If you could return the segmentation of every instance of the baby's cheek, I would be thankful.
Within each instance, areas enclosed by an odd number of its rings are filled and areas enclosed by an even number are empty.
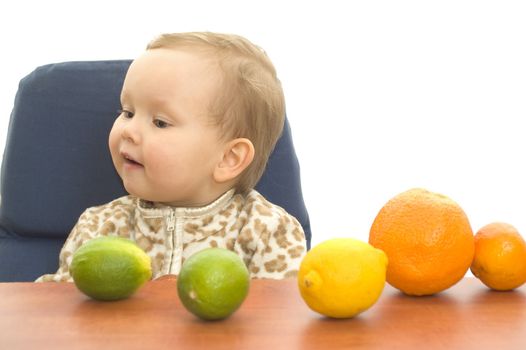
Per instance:
[[[118,142],[116,142],[114,138],[111,137],[111,134],[108,142],[109,148],[110,153],[114,164],[116,164],[118,153],[119,155],[119,147]]]
[[[119,136],[118,135],[118,126],[116,121],[109,134],[108,138],[108,142],[109,148],[112,153],[112,157],[114,152],[117,149],[118,145]]]

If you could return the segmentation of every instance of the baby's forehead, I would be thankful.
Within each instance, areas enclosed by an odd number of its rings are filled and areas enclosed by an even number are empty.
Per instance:
[[[185,105],[189,103],[198,103],[203,106],[213,105],[223,90],[223,81],[218,64],[200,53],[196,55],[193,51],[169,49],[150,49],[133,61],[126,75],[120,96],[122,104],[137,105],[144,102],[150,105],[172,107],[171,104]]]
[[[190,48],[157,48],[147,50],[132,62],[128,71],[127,75],[136,73],[151,74],[160,74],[163,76],[177,78],[186,74],[190,75],[194,80],[216,78],[221,77],[224,73],[217,55]]]

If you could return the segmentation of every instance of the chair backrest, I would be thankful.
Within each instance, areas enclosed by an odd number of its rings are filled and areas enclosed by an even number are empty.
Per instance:
[[[58,265],[58,253],[63,243],[82,211],[88,207],[105,203],[126,193],[114,168],[107,147],[108,135],[120,105],[119,99],[120,91],[130,60],[109,61],[64,62],[40,67],[21,80],[11,116],[1,171],[0,238],[0,281],[19,281],[32,280],[44,273],[54,272]],[[282,135],[270,159],[265,172],[256,188],[271,201],[281,206],[298,218],[306,233],[309,248],[311,237],[309,219],[302,195],[298,160],[293,146],[290,127],[287,121]]]

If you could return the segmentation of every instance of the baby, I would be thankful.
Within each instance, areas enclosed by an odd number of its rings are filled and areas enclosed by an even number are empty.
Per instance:
[[[87,209],[80,217],[61,250],[59,268],[55,274],[41,276],[37,281],[72,281],[69,268],[74,252],[85,242],[95,237],[115,235],[132,239],[151,257],[154,278],[169,274],[177,275],[183,262],[194,253],[209,247],[222,247],[236,252],[246,263],[252,278],[282,279],[295,275],[306,250],[305,236],[300,223],[283,209],[269,202],[253,188],[261,176],[284,125],[284,97],[272,63],[261,49],[239,36],[210,33],[163,34],[148,45],[147,50],[132,63],[125,77],[121,95],[121,109],[109,136],[109,147],[114,165],[129,195],[100,206]]]

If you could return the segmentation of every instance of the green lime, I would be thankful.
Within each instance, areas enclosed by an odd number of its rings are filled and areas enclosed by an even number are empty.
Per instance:
[[[92,239],[81,246],[74,254],[70,269],[75,284],[80,291],[94,299],[107,301],[123,299],[130,296],[151,277],[151,265],[149,256],[132,241],[124,238],[110,236]]]
[[[250,280],[248,270],[243,261],[237,254],[229,250],[220,248],[209,248],[195,254],[186,260],[177,279],[177,289],[180,300],[186,309],[200,318],[207,320],[217,320],[227,318],[239,308],[248,294]]]

